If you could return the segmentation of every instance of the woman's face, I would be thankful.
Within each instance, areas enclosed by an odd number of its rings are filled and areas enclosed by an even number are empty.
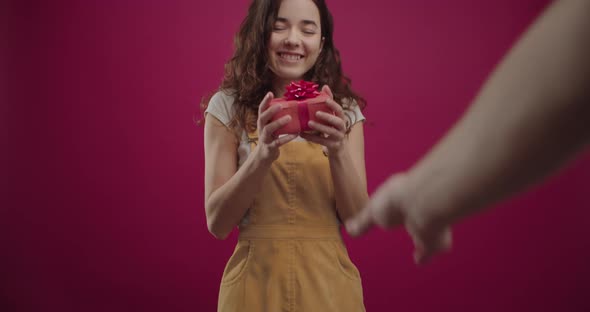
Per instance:
[[[319,55],[323,45],[323,39],[321,35],[321,27],[319,10],[312,0],[283,0],[280,6],[277,18],[272,30],[268,46],[269,64],[272,71],[280,80],[297,80],[301,79],[307,71],[313,67]]]

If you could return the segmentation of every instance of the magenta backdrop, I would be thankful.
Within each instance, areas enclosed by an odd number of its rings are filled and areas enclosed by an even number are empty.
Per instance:
[[[200,98],[219,86],[224,62],[231,56],[233,36],[249,5],[247,0],[188,1],[87,1],[4,1],[0,7],[2,58],[3,77],[1,116],[3,198],[0,213],[0,311],[215,311],[220,275],[236,241],[236,232],[226,241],[216,241],[206,229],[203,199],[203,128],[194,124]],[[496,210],[461,223],[455,229],[455,250],[423,268],[416,268],[411,261],[411,244],[404,231],[374,231],[359,240],[346,238],[352,258],[361,270],[367,311],[589,311],[590,255],[590,157],[586,155],[538,188],[498,206]],[[434,0],[328,1],[335,19],[335,43],[341,52],[345,71],[353,80],[353,86],[367,98],[366,156],[370,192],[391,173],[409,168],[463,112],[483,81],[514,40],[546,5],[547,0],[443,1]]]

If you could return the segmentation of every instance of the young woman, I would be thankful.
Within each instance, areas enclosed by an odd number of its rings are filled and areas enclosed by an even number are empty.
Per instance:
[[[225,67],[225,76],[219,91],[205,104],[205,182],[206,214],[209,231],[217,238],[224,239],[234,227],[239,226],[238,244],[224,271],[220,288],[218,311],[364,311],[361,281],[358,271],[349,258],[340,234],[340,225],[358,211],[367,201],[364,149],[361,106],[366,102],[350,89],[350,80],[343,75],[338,52],[333,43],[333,20],[323,0],[254,0],[235,39],[235,54]],[[333,98],[326,103],[335,114],[319,113],[315,116],[325,124],[310,121],[309,125],[316,132],[276,136],[272,133],[290,121],[289,115],[271,122],[271,117],[282,108],[268,105],[274,96],[283,96],[287,84],[299,80],[314,81]]]

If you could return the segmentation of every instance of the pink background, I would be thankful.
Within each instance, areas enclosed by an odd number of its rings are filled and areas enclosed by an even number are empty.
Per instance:
[[[236,232],[226,241],[217,241],[207,232],[203,201],[203,128],[194,124],[200,98],[219,86],[224,63],[231,56],[233,35],[244,16],[249,0],[188,1],[15,1],[0,4],[1,102],[0,118],[2,203],[0,209],[0,311],[215,311],[220,274],[235,245]],[[376,230],[361,239],[347,239],[351,257],[362,273],[367,311],[589,311],[590,255],[590,158],[587,154],[538,188],[498,206],[495,210],[455,226],[455,250],[423,268],[416,268],[411,261],[411,244],[404,231],[384,232]],[[328,0],[335,19],[335,43],[341,52],[345,71],[353,80],[353,86],[368,99],[366,138],[367,169],[370,192],[391,173],[409,168],[463,112],[492,68],[533,18],[548,4],[546,0],[447,1],[407,0],[358,1]]]

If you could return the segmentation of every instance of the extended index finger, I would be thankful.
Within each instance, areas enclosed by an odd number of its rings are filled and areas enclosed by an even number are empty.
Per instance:
[[[326,104],[334,113],[335,111],[336,116],[344,120],[345,120],[345,117],[344,112],[342,106],[332,99],[328,99],[326,100]]]
[[[270,103],[270,102],[274,97],[272,92],[268,92],[265,96],[261,102],[259,106],[258,113],[259,116],[267,109]]]
[[[350,235],[354,237],[359,236],[367,232],[374,224],[372,215],[370,207],[366,205],[361,211],[346,222],[345,226],[347,231]]]

